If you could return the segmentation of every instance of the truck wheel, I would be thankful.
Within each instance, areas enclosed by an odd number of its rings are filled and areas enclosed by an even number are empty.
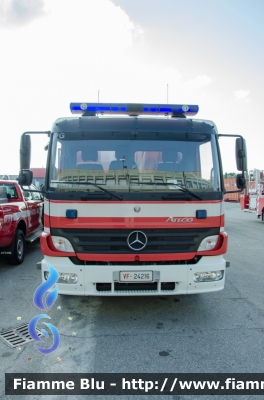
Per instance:
[[[17,229],[14,240],[14,250],[13,257],[8,260],[9,264],[15,265],[20,264],[22,263],[24,259],[25,249],[25,239],[23,231],[22,231],[19,229]]]

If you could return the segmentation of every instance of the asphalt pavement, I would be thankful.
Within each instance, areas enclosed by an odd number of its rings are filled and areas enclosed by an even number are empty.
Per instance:
[[[36,351],[33,341],[12,350],[0,338],[0,398],[7,400],[17,398],[33,400],[48,398],[44,396],[4,396],[4,372],[51,373],[61,372],[100,373],[143,373],[147,372],[164,373],[237,373],[256,372],[260,373],[264,371],[264,292],[263,288],[264,250],[264,223],[257,219],[255,214],[241,211],[238,203],[225,203],[226,213],[226,230],[229,236],[229,248],[225,258],[232,264],[227,271],[226,285],[223,291],[214,293],[184,296],[134,297],[83,297],[59,296],[54,305],[48,312],[52,322],[60,332],[61,343],[56,351],[48,355],[43,355]],[[34,316],[40,313],[33,303],[34,292],[40,283],[40,271],[36,269],[36,262],[42,260],[38,241],[28,247],[24,263],[19,266],[9,266],[4,260],[0,260],[0,332],[28,323]],[[169,395],[149,396],[142,395],[139,399],[194,399],[194,396]],[[93,396],[97,399],[121,399],[121,396],[103,396]],[[47,399],[75,399],[75,396],[54,396]],[[213,399],[237,399],[237,396],[217,396]],[[239,396],[239,399],[249,399],[251,396]],[[199,399],[208,399],[210,396],[200,396]],[[125,396],[129,400],[139,396]],[[82,395],[78,399],[90,398]],[[253,399],[264,398],[255,395]]]

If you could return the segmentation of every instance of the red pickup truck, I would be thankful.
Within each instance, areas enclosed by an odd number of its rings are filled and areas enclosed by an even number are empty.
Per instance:
[[[32,242],[40,236],[42,229],[43,207],[43,199],[40,193],[36,192],[32,192],[29,190],[37,190],[32,184],[28,187],[23,187],[23,190],[16,181],[6,180],[0,180],[0,256],[7,258],[10,264],[20,264],[24,261],[25,246],[26,242]]]

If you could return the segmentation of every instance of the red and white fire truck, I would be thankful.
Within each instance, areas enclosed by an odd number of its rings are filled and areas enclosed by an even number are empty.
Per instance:
[[[257,217],[263,221],[264,221],[264,171],[257,169],[249,171],[249,178],[250,178],[247,182],[246,194],[240,199],[241,209],[245,211],[249,211],[256,212]]]
[[[227,250],[227,235],[224,229],[224,207],[223,196],[225,192],[219,145],[219,136],[230,136],[218,134],[215,124],[211,121],[192,118],[198,111],[198,105],[71,103],[70,108],[78,116],[56,119],[50,132],[25,132],[21,137],[19,183],[27,186],[33,178],[30,169],[30,134],[45,133],[49,138],[45,185],[42,190],[45,198],[44,213],[44,230],[41,237],[41,250],[44,256],[41,265],[43,282],[49,277],[49,265],[59,271],[58,289],[60,294],[105,296],[190,294],[217,291],[224,288],[226,268],[229,264],[223,257]],[[237,188],[242,191],[245,186],[244,172],[246,168],[246,143],[240,135],[230,135],[236,137],[236,154],[237,170],[243,172],[237,175]]]
[[[10,264],[20,264],[23,262],[25,253],[25,242],[32,242],[40,237],[42,230],[42,220],[43,198],[33,185],[25,186],[23,192],[17,181],[7,180],[0,180],[0,256],[7,259]]]

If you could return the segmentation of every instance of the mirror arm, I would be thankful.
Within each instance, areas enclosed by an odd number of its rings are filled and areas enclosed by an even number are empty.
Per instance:
[[[223,194],[230,193],[239,193],[244,191],[246,189],[237,189],[239,190],[229,191],[224,191]]]

